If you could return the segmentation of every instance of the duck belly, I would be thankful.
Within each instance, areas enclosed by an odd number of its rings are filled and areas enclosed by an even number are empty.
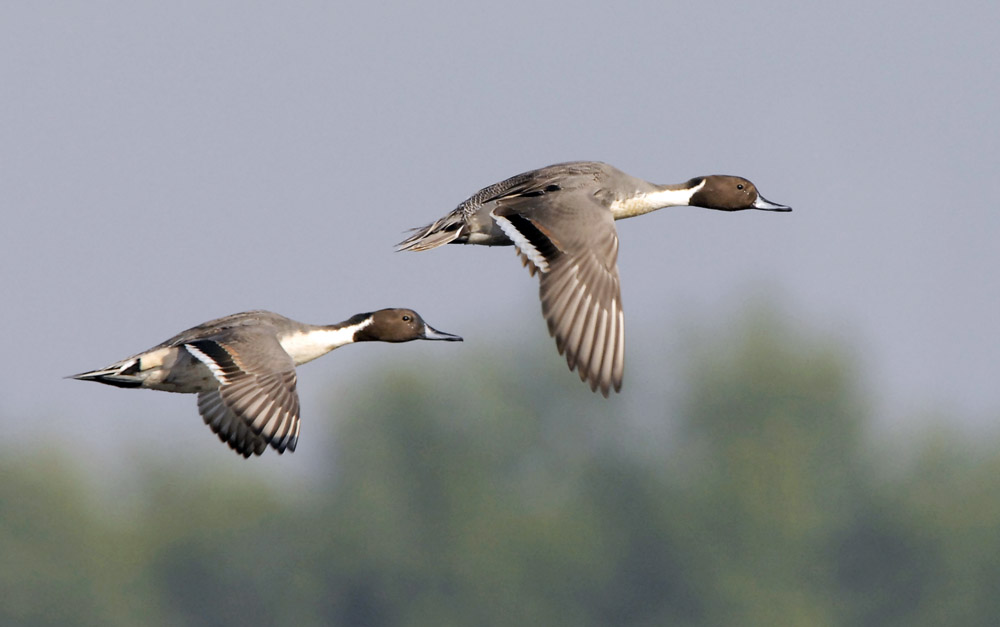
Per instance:
[[[490,211],[483,209],[474,214],[467,219],[468,227],[467,231],[468,235],[462,243],[475,245],[496,246],[508,246],[513,245],[513,241],[504,233],[494,219]]]
[[[220,384],[208,367],[181,347],[171,347],[148,352],[139,359],[139,371],[135,374],[143,380],[143,387],[163,391],[179,393],[198,393],[217,389]]]

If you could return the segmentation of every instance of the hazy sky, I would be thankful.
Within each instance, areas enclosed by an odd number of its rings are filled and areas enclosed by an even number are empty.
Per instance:
[[[0,416],[9,439],[35,440],[56,429],[66,438],[167,437],[156,445],[219,447],[197,416],[193,397],[125,391],[60,379],[64,375],[106,365],[211,317],[263,307],[304,321],[328,323],[383,306],[412,306],[438,328],[465,335],[467,343],[346,348],[299,371],[303,403],[313,408],[354,384],[354,368],[405,354],[407,359],[489,349],[515,331],[551,345],[538,308],[536,287],[510,250],[452,246],[419,255],[391,251],[405,230],[437,218],[478,188],[521,171],[564,160],[599,159],[657,183],[679,182],[700,174],[733,173],[752,179],[768,199],[795,207],[791,214],[670,209],[619,224],[623,294],[629,328],[625,395],[649,394],[637,372],[682,318],[718,310],[724,319],[760,290],[776,295],[793,325],[816,327],[855,343],[887,414],[904,423],[927,408],[954,408],[973,425],[991,424],[1000,415],[1000,271],[998,261],[1000,165],[1000,4],[962,1],[918,8],[911,3],[698,2],[506,2],[496,3],[5,2],[0,9],[0,253],[5,339]]]

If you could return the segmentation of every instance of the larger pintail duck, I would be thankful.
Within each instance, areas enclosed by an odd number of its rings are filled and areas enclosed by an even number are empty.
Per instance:
[[[565,353],[570,370],[577,369],[581,378],[607,397],[611,388],[620,391],[624,367],[624,319],[621,304],[617,257],[619,242],[613,221],[648,213],[668,206],[691,206],[728,211],[755,209],[771,211],[791,211],[790,207],[773,203],[760,196],[753,182],[737,176],[715,175],[698,177],[681,184],[656,185],[627,174],[607,164],[598,162],[567,162],[523,173],[479,190],[446,216],[425,227],[413,229],[414,233],[397,246],[397,250],[425,251],[445,244],[513,245],[532,275],[539,273],[542,311],[560,354]]]
[[[413,340],[462,341],[461,337],[436,330],[425,323],[417,313],[408,309],[384,309],[375,312],[358,314],[341,323],[326,326],[305,324],[268,311],[253,311],[234,314],[195,326],[146,351],[98,370],[72,375],[75,379],[95,381],[123,388],[144,388],[173,392],[198,394],[198,409],[206,424],[232,449],[246,457],[263,453],[269,445],[280,453],[295,450],[300,431],[299,402],[296,387],[296,366],[313,360],[345,344],[364,341],[407,342]]]

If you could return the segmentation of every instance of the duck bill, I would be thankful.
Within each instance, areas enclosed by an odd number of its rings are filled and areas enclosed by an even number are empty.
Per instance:
[[[773,203],[767,200],[762,196],[758,195],[757,198],[753,204],[753,208],[761,210],[783,212],[793,211],[791,207]]]
[[[425,324],[424,334],[422,339],[429,340],[452,341],[463,341],[463,338],[457,335],[452,334],[439,331],[430,326]]]

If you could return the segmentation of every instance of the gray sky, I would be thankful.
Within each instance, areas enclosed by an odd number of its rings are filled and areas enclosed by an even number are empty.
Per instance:
[[[549,344],[537,301],[537,288],[510,250],[450,247],[416,255],[391,252],[404,230],[437,218],[480,187],[521,171],[564,160],[601,159],[655,183],[679,182],[700,174],[729,173],[750,177],[770,200],[795,206],[793,214],[723,213],[681,207],[619,223],[624,300],[629,327],[626,395],[648,396],[636,365],[653,361],[657,338],[685,317],[718,310],[725,318],[760,290],[779,296],[793,325],[813,326],[856,343],[886,415],[902,424],[929,408],[954,408],[973,426],[993,423],[1000,409],[997,252],[1000,143],[999,4],[957,1],[930,8],[899,2],[771,3],[544,3],[517,0],[498,3],[305,3],[185,2],[4,3],[0,10],[0,193],[4,219],[0,240],[6,357],[1,366],[0,420],[14,441],[84,438],[86,445],[125,434],[166,449],[191,445],[218,450],[196,413],[193,397],[123,391],[59,378],[125,357],[209,317],[262,307],[308,322],[331,322],[383,306],[413,306],[438,328],[467,336],[461,351],[483,350],[513,331]],[[303,403],[313,408],[358,382],[352,370],[403,353],[439,358],[455,345],[348,347],[299,371]]]

